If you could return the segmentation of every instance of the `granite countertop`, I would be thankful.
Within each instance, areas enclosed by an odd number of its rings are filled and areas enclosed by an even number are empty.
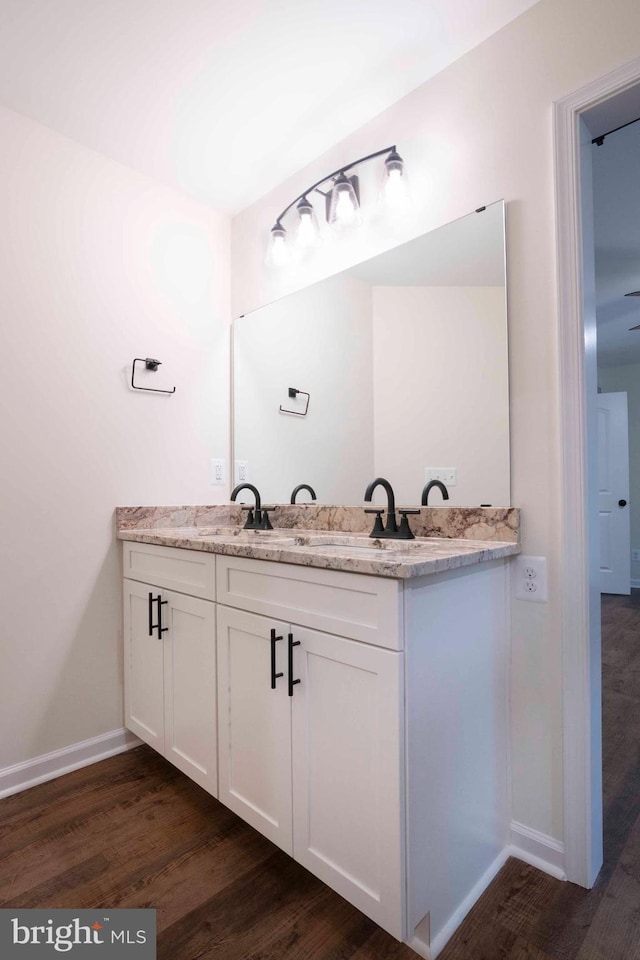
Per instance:
[[[520,552],[519,542],[437,537],[418,537],[414,540],[370,539],[365,532],[352,533],[338,530],[283,528],[266,531],[246,530],[239,526],[201,526],[179,527],[151,526],[118,527],[119,539],[242,557],[403,579],[424,576],[513,555]]]

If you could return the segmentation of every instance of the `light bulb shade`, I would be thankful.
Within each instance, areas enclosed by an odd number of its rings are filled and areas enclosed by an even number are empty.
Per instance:
[[[278,221],[271,230],[265,261],[267,266],[278,268],[283,266],[289,261],[289,248],[286,231]]]
[[[318,243],[320,239],[320,234],[317,219],[314,208],[305,195],[297,204],[296,208],[298,219],[296,238],[296,243],[301,252],[307,251]]]
[[[383,180],[380,193],[380,199],[391,212],[405,212],[411,207],[411,202],[404,162],[395,149],[385,158]]]
[[[337,228],[350,227],[360,222],[360,213],[358,176],[347,177],[344,173],[340,173],[334,182],[332,189],[329,196],[327,218],[330,225]]]

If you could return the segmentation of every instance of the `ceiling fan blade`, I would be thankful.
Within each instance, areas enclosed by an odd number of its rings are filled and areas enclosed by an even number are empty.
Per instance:
[[[636,290],[638,291],[633,291],[625,294],[624,296],[629,297],[639,297],[640,295],[640,290]]]
[[[640,330],[640,324],[628,329],[631,331],[636,330]]]

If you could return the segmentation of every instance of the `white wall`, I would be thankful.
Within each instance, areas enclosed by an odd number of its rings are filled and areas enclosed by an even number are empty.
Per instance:
[[[640,364],[628,364],[615,367],[601,367],[598,371],[598,384],[603,392],[626,392],[628,404],[630,499],[631,549],[640,548]],[[640,561],[631,561],[631,580],[640,582]]]
[[[234,323],[234,441],[236,458],[249,461],[249,480],[259,488],[264,503],[287,502],[294,487],[304,481],[313,487],[320,503],[345,503],[344,491],[353,491],[354,503],[361,502],[367,483],[373,478],[373,411],[371,289],[366,282],[350,277],[339,276],[240,318]],[[289,386],[309,392],[310,400],[306,417],[282,414],[279,407],[303,411],[305,397],[289,398],[287,392]],[[252,504],[251,493],[238,498]],[[307,492],[300,495],[301,503],[310,499]],[[326,456],[328,445],[334,454]]]
[[[406,97],[237,217],[233,225],[233,311],[240,314],[381,250],[465,214],[503,196],[507,203],[507,234],[510,359],[512,503],[522,508],[524,551],[549,557],[550,596],[548,605],[516,601],[512,604],[511,731],[513,815],[518,822],[557,838],[562,838],[562,749],[560,596],[557,587],[560,565],[560,465],[553,157],[552,148],[552,103],[639,54],[640,8],[636,0],[616,0],[614,5],[582,0],[543,0],[469,54]],[[264,243],[275,217],[297,194],[329,171],[393,142],[408,163],[416,206],[415,219],[392,237],[373,225],[357,242],[328,247],[311,264],[293,274],[269,274],[263,266]]]
[[[0,359],[2,455],[0,511],[1,574],[0,769],[122,726],[122,649],[118,550],[114,539],[113,512],[117,504],[214,502],[227,496],[225,488],[209,486],[208,459],[228,455],[228,407],[229,235],[227,218],[8,110],[0,109],[0,313],[2,320]],[[148,386],[177,386],[174,397],[132,392],[127,385],[133,357],[160,358],[160,372],[146,375]]]
[[[504,287],[393,287],[373,287],[374,399],[374,432],[375,474],[390,478],[399,503],[419,504],[427,467],[456,467],[458,484],[449,487],[450,505],[510,505],[509,474],[508,384],[505,329],[505,296]],[[434,489],[430,503],[439,504],[442,495]]]

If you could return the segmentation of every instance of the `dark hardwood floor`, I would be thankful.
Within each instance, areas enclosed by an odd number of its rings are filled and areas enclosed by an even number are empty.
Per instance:
[[[384,932],[148,748],[141,747],[0,801],[0,907],[155,907],[158,913],[158,960],[415,960],[416,955]],[[605,862],[596,886],[590,891],[556,880],[516,860],[509,860],[441,954],[441,960],[640,960],[640,590],[629,597],[603,597],[603,728],[605,824]]]

